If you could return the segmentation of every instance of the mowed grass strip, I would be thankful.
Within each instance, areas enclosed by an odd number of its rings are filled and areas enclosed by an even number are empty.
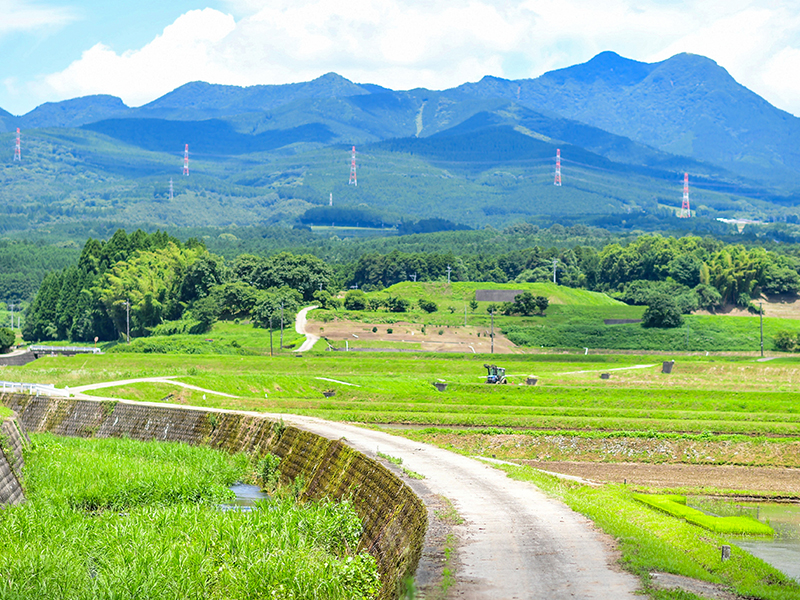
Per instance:
[[[597,371],[653,365],[653,357],[629,356],[592,357],[582,356],[491,357],[466,355],[385,355],[326,353],[295,357],[171,356],[116,355],[63,358],[44,358],[12,372],[18,380],[47,383],[55,381],[74,387],[84,382],[176,375],[181,382],[242,397],[238,399],[225,399],[206,392],[186,390],[173,383],[137,383],[90,392],[94,395],[157,401],[173,394],[172,401],[228,408],[281,412],[296,412],[349,421],[580,430],[597,428],[602,430],[735,433],[757,435],[799,435],[800,420],[800,396],[792,391],[742,390],[739,385],[743,373],[762,377],[765,389],[797,371],[796,362],[785,361],[778,367],[767,367],[750,359],[681,358],[673,375],[661,374],[659,365],[614,372],[611,380],[601,380]],[[507,367],[513,381],[531,373],[540,377],[540,385],[486,385],[483,363],[489,359]],[[431,383],[445,380],[448,390],[438,393]],[[617,376],[635,378],[629,387],[613,379]],[[575,381],[547,382],[573,376]],[[330,399],[322,395],[335,392]]]

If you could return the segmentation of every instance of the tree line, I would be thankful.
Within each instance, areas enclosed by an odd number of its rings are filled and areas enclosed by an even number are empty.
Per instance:
[[[28,308],[22,334],[28,340],[110,341],[128,334],[139,337],[157,333],[203,333],[218,318],[250,318],[258,326],[278,325],[280,312],[289,321],[301,304],[311,300],[333,280],[333,270],[316,256],[285,253],[266,258],[243,254],[230,263],[208,251],[200,241],[192,238],[185,243],[163,232],[148,234],[139,230],[130,235],[120,228],[107,242],[89,239],[84,246],[77,263],[62,270],[49,273]]]
[[[76,264],[48,274],[27,311],[23,335],[30,340],[68,339],[73,341],[112,340],[129,331],[137,337],[157,333],[203,332],[217,319],[249,318],[257,326],[273,326],[280,310],[288,321],[303,302],[336,307],[334,297],[339,291],[355,288],[365,291],[379,290],[403,281],[488,281],[502,283],[554,281],[561,285],[605,292],[630,304],[647,305],[664,298],[682,314],[732,303],[756,311],[752,300],[762,294],[797,294],[800,289],[800,259],[758,247],[748,248],[705,237],[689,236],[681,238],[644,235],[624,245],[616,242],[604,246],[576,245],[570,248],[534,246],[495,254],[440,252],[370,252],[348,262],[328,262],[312,254],[283,252],[266,257],[243,253],[229,260],[209,252],[202,241],[192,237],[184,243],[163,231],[149,234],[139,230],[129,235],[121,228],[106,242],[88,239]]]

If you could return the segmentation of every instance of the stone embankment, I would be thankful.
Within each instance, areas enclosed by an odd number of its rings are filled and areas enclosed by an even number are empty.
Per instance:
[[[0,427],[0,506],[24,502],[24,493],[22,483],[22,469],[24,464],[23,447],[30,442],[23,428],[15,417],[10,417],[2,420]]]
[[[337,499],[350,498],[364,525],[359,551],[366,550],[376,558],[382,582],[381,598],[396,598],[399,581],[415,571],[421,555],[427,524],[427,509],[413,491],[388,469],[338,440],[332,440],[258,415],[217,410],[120,401],[54,398],[7,393],[2,399],[4,404],[17,412],[20,421],[29,432],[50,432],[60,435],[90,437],[128,436],[134,439],[176,441],[206,445],[231,452],[242,451],[263,454],[269,452],[280,456],[282,476],[287,482],[299,479],[304,483],[303,497],[308,500],[328,496]]]

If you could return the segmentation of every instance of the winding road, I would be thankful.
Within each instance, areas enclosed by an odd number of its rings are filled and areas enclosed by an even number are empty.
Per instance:
[[[307,320],[307,316],[308,312],[319,307],[314,305],[302,309],[297,313],[295,327],[297,333],[306,337],[306,339],[301,346],[293,352],[302,352],[309,351],[320,338],[320,337],[306,332],[305,328]]]
[[[533,485],[508,478],[505,473],[484,462],[429,445],[381,432],[306,416],[247,412],[247,414],[282,420],[330,439],[342,439],[353,448],[373,458],[380,452],[402,459],[403,466],[426,477],[410,484],[428,505],[429,511],[440,506],[439,495],[448,498],[465,522],[453,528],[459,538],[457,573],[446,597],[467,600],[494,600],[531,599],[554,600],[581,599],[614,600],[633,599],[639,586],[639,579],[616,566],[613,540],[598,530],[591,521],[575,512],[559,501],[549,498]],[[92,384],[68,390],[76,393],[135,382],[156,381],[185,386],[223,396],[231,395],[176,382],[169,376]],[[302,309],[297,316],[296,330],[308,339],[297,351],[309,350],[319,338],[305,333],[306,315],[314,306]],[[432,566],[422,564],[420,572]]]
[[[350,446],[372,457],[379,451],[402,459],[404,466],[425,476],[424,482],[431,492],[448,498],[466,522],[457,529],[461,542],[458,550],[459,564],[455,583],[447,597],[465,599],[605,599],[610,600],[633,599],[639,583],[636,577],[616,567],[611,538],[599,532],[589,520],[560,502],[547,497],[533,485],[510,479],[501,471],[480,461],[429,445],[384,433],[310,417],[291,415],[273,415],[302,428],[332,439],[344,438]]]

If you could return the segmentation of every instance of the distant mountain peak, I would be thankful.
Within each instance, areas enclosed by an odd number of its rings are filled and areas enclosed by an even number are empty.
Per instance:
[[[605,51],[598,54],[588,61],[584,63],[546,73],[541,78],[563,82],[569,80],[574,80],[584,83],[589,83],[599,80],[615,85],[632,85],[641,81],[649,75],[658,63],[652,64],[641,62],[623,57],[613,51]]]

